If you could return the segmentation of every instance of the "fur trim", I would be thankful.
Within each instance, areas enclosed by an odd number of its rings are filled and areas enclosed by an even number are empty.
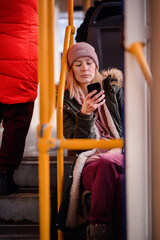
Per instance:
[[[111,75],[111,79],[115,79],[115,81],[111,81],[111,85],[116,85],[120,87],[124,86],[123,85],[123,75],[122,71],[116,68],[111,68],[107,70],[102,70],[102,72],[101,72],[103,80],[110,75]]]
[[[80,180],[82,171],[84,167],[86,161],[88,157],[92,156],[96,151],[96,149],[92,149],[92,150],[87,151],[80,154],[77,159],[76,162],[73,172],[73,182],[71,188],[70,195],[70,199],[68,211],[66,222],[66,227],[71,227],[73,228],[78,226],[79,224],[78,220],[80,219],[77,217],[78,207],[79,198],[80,190]]]
[[[71,227],[73,228],[78,226],[81,224],[80,221],[80,217],[77,216],[78,209],[78,205],[80,192],[80,182],[81,174],[83,170],[86,160],[95,153],[97,149],[91,149],[93,150],[86,151],[81,153],[78,157],[75,164],[73,172],[73,180],[70,192],[69,206],[68,211],[66,222],[66,227]],[[100,138],[100,134],[96,125],[94,125],[96,134],[96,139],[98,139]]]

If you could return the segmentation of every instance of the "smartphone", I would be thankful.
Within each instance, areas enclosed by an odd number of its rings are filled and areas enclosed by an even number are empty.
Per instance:
[[[95,93],[92,97],[96,95],[98,93],[101,91],[101,86],[99,82],[95,82],[97,83],[94,83],[87,85],[88,93],[92,92],[93,90],[97,90],[96,94]]]

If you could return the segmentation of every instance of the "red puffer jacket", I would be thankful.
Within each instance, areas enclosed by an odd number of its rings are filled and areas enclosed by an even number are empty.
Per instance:
[[[38,23],[37,4],[37,0],[0,0],[0,102],[8,104],[21,103],[30,102],[34,101],[37,95],[37,63],[38,47],[37,43],[38,33]]]

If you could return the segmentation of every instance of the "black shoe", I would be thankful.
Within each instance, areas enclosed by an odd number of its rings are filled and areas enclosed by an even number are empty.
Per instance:
[[[102,224],[97,224],[95,225],[89,225],[87,229],[87,240],[113,240],[113,235],[112,224],[106,225],[104,224],[100,225]]]
[[[11,172],[4,171],[0,171],[0,195],[8,195],[12,193],[17,193],[19,192],[19,188],[15,183],[13,179],[13,173]]]

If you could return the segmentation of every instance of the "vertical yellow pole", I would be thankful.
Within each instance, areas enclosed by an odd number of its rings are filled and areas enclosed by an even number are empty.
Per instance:
[[[59,209],[62,198],[63,190],[63,186],[64,170],[63,155],[63,149],[59,149],[57,152],[57,179],[59,187],[58,186],[59,191],[58,189],[57,200],[57,205],[58,209]],[[58,231],[58,240],[63,240],[64,238],[63,232],[59,230]],[[59,163],[58,165],[58,160],[59,161],[62,161],[60,162]]]
[[[63,103],[65,86],[65,82],[67,67],[67,51],[69,47],[70,38],[71,32],[71,27],[68,26],[66,29],[64,44],[63,54],[62,59],[61,70],[59,86],[57,104],[57,139],[63,140]],[[60,204],[62,199],[63,189],[64,169],[63,153],[63,149],[58,149],[57,152],[57,207],[59,211]],[[58,238],[59,240],[63,240],[63,232],[59,230],[58,233]]]
[[[39,202],[40,208],[39,206],[40,212],[40,240],[50,240],[50,175],[49,160],[49,156],[47,151],[40,151],[39,158]]]
[[[49,77],[48,70],[48,0],[38,0],[38,9],[39,31],[39,47],[38,75],[40,82],[40,127],[44,126],[48,122],[49,118],[49,109],[48,98],[49,94],[48,85],[48,75]],[[48,151],[47,136],[42,135],[40,139],[38,144],[39,150],[39,206],[40,228],[40,240],[50,240],[50,181],[49,158]]]
[[[39,30],[39,49],[38,58],[39,56],[38,63],[38,75],[40,82],[40,107],[41,105],[40,112],[40,124],[48,123],[47,122],[49,118],[49,114],[48,111],[49,107],[47,103],[48,103],[48,57],[48,16],[47,18],[48,7],[47,0],[39,0],[38,5],[38,10]]]
[[[48,34],[49,32],[48,39],[48,43],[49,47],[48,51],[49,57],[48,55],[49,70],[48,68],[49,74],[49,116],[50,118],[53,111],[53,116],[54,118],[54,113],[56,101],[56,90],[54,78],[54,0],[48,0]]]
[[[62,90],[57,93],[63,94],[61,95],[58,94],[57,107],[57,138],[61,140],[63,139],[63,97],[65,85],[65,80],[67,68],[67,51],[69,47],[69,46],[73,45],[73,36],[74,32],[73,21],[73,0],[68,0],[68,26],[69,24],[72,28],[72,35],[70,27],[66,28],[66,32],[65,36],[63,54],[61,68],[61,74],[60,78],[59,89],[61,89]],[[59,209],[62,198],[63,190],[64,166],[63,155],[63,149],[58,149],[57,152],[57,189],[58,187],[57,201],[58,211]],[[59,230],[58,233],[58,238],[59,240],[63,240],[63,232]]]
[[[74,5],[74,1],[72,0],[68,0],[68,25],[72,26],[73,28],[73,15]],[[70,46],[73,45],[73,37],[74,31],[71,35],[70,44]]]

